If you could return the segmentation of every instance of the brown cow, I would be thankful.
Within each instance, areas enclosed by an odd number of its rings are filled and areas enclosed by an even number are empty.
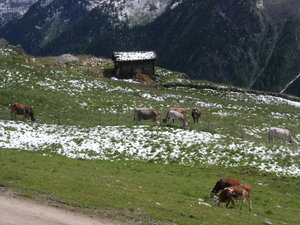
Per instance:
[[[152,108],[135,108],[134,120],[136,120],[138,124],[141,120],[147,120],[152,119],[154,123],[157,119],[160,114],[160,111],[156,109]]]
[[[214,196],[212,203],[212,205],[216,205],[220,206],[221,201],[226,203],[226,209],[231,201],[234,206],[236,209],[235,200],[239,200],[242,199],[242,203],[240,209],[243,209],[243,206],[246,199],[248,200],[249,204],[249,211],[253,210],[252,209],[251,191],[251,186],[247,184],[242,185],[234,186],[233,186],[225,188],[222,193],[217,196]]]
[[[213,189],[211,190],[210,195],[212,199],[215,195],[217,195],[219,191],[223,191],[223,189],[227,187],[240,185],[240,181],[236,179],[228,178],[222,178],[224,179],[219,179],[216,183]]]
[[[16,115],[25,115],[25,119],[28,120],[30,116],[32,122],[35,122],[36,118],[31,107],[23,104],[17,103],[11,103],[9,104],[11,111],[11,119],[17,120],[16,119]]]
[[[196,120],[198,124],[198,119],[200,118],[201,114],[201,110],[198,108],[194,108],[193,110],[192,108],[192,111],[191,115],[195,124]]]
[[[182,108],[174,108],[176,109],[172,109],[168,111],[166,116],[167,117],[163,118],[163,122],[166,123],[169,121],[169,116],[170,118],[169,113],[171,111],[175,111],[179,112],[184,115],[186,115],[187,112],[186,109]],[[174,124],[174,121],[173,122]]]

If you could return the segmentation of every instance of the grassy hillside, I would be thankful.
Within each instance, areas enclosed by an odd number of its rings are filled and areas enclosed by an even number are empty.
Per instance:
[[[81,55],[79,61],[62,64],[55,63],[55,57],[37,58],[35,63],[25,63],[25,57],[13,56],[14,48],[9,54],[4,54],[9,51],[2,52],[0,72],[0,148],[1,164],[0,185],[2,189],[11,188],[19,190],[20,195],[57,205],[79,210],[103,217],[107,216],[127,223],[160,224],[263,224],[270,222],[274,224],[297,224],[299,220],[299,183],[300,169],[299,146],[288,144],[284,145],[278,140],[274,143],[268,143],[267,137],[268,126],[274,126],[288,128],[299,142],[299,103],[276,97],[243,93],[227,92],[209,89],[199,89],[178,87],[160,88],[112,79],[103,76],[113,65],[109,59],[96,66],[84,66],[81,61],[91,57]],[[200,202],[210,203],[209,192],[219,178],[225,177],[237,178],[253,187],[253,211],[249,212],[247,203],[242,211],[237,209],[204,205]],[[199,124],[194,124],[188,114],[188,129],[181,129],[177,123],[170,125],[146,121],[136,124],[133,120],[133,111],[134,107],[153,107],[162,111],[162,118],[170,108],[181,107],[187,108],[190,114],[192,108],[197,107],[203,109]],[[37,123],[23,122],[20,115],[17,122],[11,121],[8,106],[9,102],[19,102],[32,106],[37,118]],[[182,74],[157,68],[157,72],[163,82],[196,82],[185,79]],[[58,115],[61,119],[59,126]]]

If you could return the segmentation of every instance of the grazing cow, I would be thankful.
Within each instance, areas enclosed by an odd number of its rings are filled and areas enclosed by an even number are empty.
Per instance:
[[[188,124],[187,125],[186,119],[186,115],[184,115],[181,113],[177,111],[174,111],[170,110],[169,113],[169,123],[170,123],[175,120],[178,120],[180,122],[181,126],[181,127],[186,128]]]
[[[242,185],[227,187],[223,190],[224,191],[217,196],[214,196],[212,203],[212,205],[216,205],[220,206],[221,201],[226,203],[226,207],[227,209],[229,204],[231,201],[234,206],[236,209],[235,200],[239,200],[242,199],[242,203],[240,209],[243,209],[243,206],[246,199],[248,200],[249,204],[249,211],[253,210],[252,209],[251,190],[251,186],[247,184],[243,184],[245,185]]]
[[[32,122],[35,122],[36,118],[31,107],[23,104],[17,103],[12,103],[10,104],[9,104],[11,111],[11,119],[17,120],[16,119],[16,115],[25,115],[25,119],[28,120],[30,116]]]
[[[292,136],[290,131],[289,130],[275,127],[270,127],[269,130],[269,142],[272,142],[274,137],[277,138],[282,139],[283,143],[287,143],[285,142],[288,141],[293,144],[297,143],[295,139]]]
[[[228,178],[225,178],[218,180],[215,185],[213,189],[211,190],[210,195],[212,199],[219,191],[223,191],[223,189],[227,187],[240,185],[240,181],[237,179]]]
[[[147,120],[152,119],[154,123],[157,119],[160,114],[160,111],[156,109],[152,108],[135,108],[134,120],[136,120],[138,124],[141,120]]]
[[[170,118],[169,113],[171,111],[175,111],[179,112],[184,115],[186,115],[187,112],[186,109],[182,108],[174,108],[176,109],[172,109],[169,111],[168,112],[165,118],[163,118],[163,122],[166,123],[169,121],[169,116]],[[174,124],[174,121],[173,122]]]
[[[201,114],[201,110],[198,108],[194,108],[193,110],[192,108],[192,111],[191,115],[195,124],[196,120],[198,124],[198,119],[200,118]]]

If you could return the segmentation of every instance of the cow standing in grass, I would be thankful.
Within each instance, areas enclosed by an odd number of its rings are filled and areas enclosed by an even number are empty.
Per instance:
[[[169,116],[170,111],[176,111],[184,115],[186,115],[187,111],[186,109],[182,108],[174,108],[176,109],[171,109],[171,110],[167,112],[167,114],[165,118],[163,118],[163,122],[166,123],[169,121],[170,114]],[[172,121],[173,123],[175,122],[173,121]]]
[[[217,195],[219,191],[222,191],[227,187],[240,185],[240,181],[238,179],[226,178],[222,178],[224,179],[219,179],[216,183],[214,187],[214,188],[211,190],[210,195],[212,199],[215,195]]]
[[[186,128],[188,124],[187,125],[186,119],[186,115],[184,115],[181,113],[177,111],[171,111],[173,110],[169,111],[169,123],[174,122],[174,120],[178,120],[179,121],[182,128]]]
[[[198,108],[194,108],[193,110],[192,108],[192,112],[191,115],[195,124],[196,121],[198,124],[198,119],[200,118],[201,114],[201,110]]]
[[[288,141],[292,144],[296,144],[297,143],[295,139],[292,136],[291,132],[289,130],[275,127],[270,127],[269,130],[269,142],[273,142],[273,139],[276,138],[282,139],[282,142],[285,143]]]
[[[160,114],[160,111],[156,109],[152,108],[135,108],[134,116],[134,120],[138,122],[137,123],[141,121],[142,120],[147,120],[152,119],[155,123],[157,119]]]
[[[16,119],[16,115],[24,115],[26,121],[27,120],[28,120],[30,116],[32,122],[35,122],[36,118],[31,107],[30,106],[18,103],[11,103],[9,104],[11,111],[11,119],[17,120]]]
[[[234,208],[236,208],[235,201],[238,200],[242,199],[242,203],[240,209],[243,209],[243,206],[246,199],[248,200],[249,204],[249,211],[253,210],[252,209],[252,204],[251,195],[252,189],[251,191],[251,186],[247,184],[242,185],[234,186],[233,186],[225,188],[222,192],[222,193],[217,196],[214,196],[212,203],[212,205],[216,205],[220,206],[220,203],[224,202],[226,203],[226,207],[227,209],[230,202],[234,205]]]

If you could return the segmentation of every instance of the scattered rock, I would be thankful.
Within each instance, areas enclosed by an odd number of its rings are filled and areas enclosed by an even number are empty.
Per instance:
[[[101,58],[100,58],[92,57],[94,58],[87,59],[82,61],[82,65],[87,66],[96,66],[103,63],[104,61],[105,63],[105,59]]]
[[[210,207],[211,207],[211,205],[207,203],[203,202],[199,202],[198,201],[199,205],[204,205]]]
[[[264,223],[264,224],[271,225],[272,225],[272,222],[271,222],[266,219]]]
[[[6,39],[1,38],[0,41],[0,48],[6,49],[8,46],[8,41],[4,40]]]
[[[64,63],[73,61],[77,61],[80,60],[76,57],[70,54],[64,54],[56,58],[55,62],[60,63]]]
[[[36,59],[34,58],[26,58],[25,61],[27,63],[35,63],[36,61]]]

